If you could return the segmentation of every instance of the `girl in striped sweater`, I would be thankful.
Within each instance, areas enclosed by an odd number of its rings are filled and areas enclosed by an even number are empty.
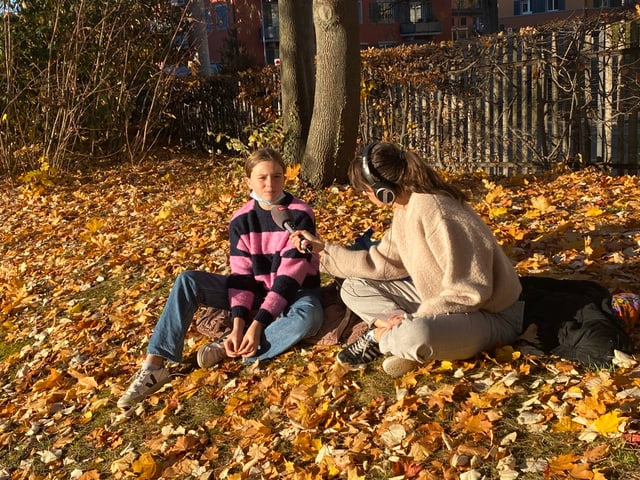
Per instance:
[[[314,214],[308,205],[284,191],[284,164],[280,155],[272,149],[261,149],[250,155],[245,164],[246,181],[251,191],[251,199],[233,214],[229,227],[231,275],[224,275],[200,271],[184,271],[177,278],[148,345],[146,360],[125,393],[118,401],[119,408],[127,408],[145,398],[171,380],[170,373],[164,365],[165,360],[181,362],[185,337],[196,311],[201,305],[230,310],[234,328],[224,342],[206,344],[198,351],[197,360],[201,368],[211,367],[227,356],[241,358],[248,361],[271,358],[285,351],[303,339],[312,336],[319,330],[323,318],[320,292],[319,259],[317,255],[298,251],[291,243],[288,232],[277,225],[272,216],[271,208],[287,208],[296,227],[315,233]]]

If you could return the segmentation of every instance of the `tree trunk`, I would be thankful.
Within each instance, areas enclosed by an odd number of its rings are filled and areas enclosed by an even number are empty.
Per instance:
[[[497,33],[499,28],[498,21],[498,0],[480,0],[480,5],[482,13],[482,22],[484,28],[482,32],[484,34],[490,34]]]
[[[355,152],[360,103],[360,69],[359,28],[357,10],[358,2],[351,0],[313,0],[313,17],[315,26],[317,50],[316,83],[313,114],[303,162],[301,175],[303,179],[318,187],[330,185],[334,180],[341,183],[346,182],[348,166]]]
[[[308,0],[280,0],[279,5],[280,33],[281,88],[282,106],[282,115],[286,138],[284,158],[292,163],[301,163],[304,153],[313,111],[314,85],[314,47],[312,3]]]
[[[204,77],[208,77],[212,74],[210,61],[210,57],[206,21],[203,5],[203,0],[192,0],[189,5],[191,15],[193,19],[193,23],[190,36],[190,41],[196,48],[198,55],[198,75]]]

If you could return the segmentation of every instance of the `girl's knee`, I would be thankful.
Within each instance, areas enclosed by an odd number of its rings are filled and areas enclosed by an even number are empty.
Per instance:
[[[177,275],[175,282],[175,285],[179,285],[184,286],[188,285],[190,286],[196,283],[195,276],[196,278],[196,272],[192,270],[186,270]]]

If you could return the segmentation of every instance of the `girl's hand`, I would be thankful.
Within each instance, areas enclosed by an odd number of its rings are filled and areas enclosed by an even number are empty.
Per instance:
[[[234,326],[232,331],[228,337],[224,340],[223,344],[225,348],[226,352],[229,357],[236,357],[241,356],[239,352],[243,337],[244,320],[240,318],[236,318],[233,322]]]
[[[386,330],[390,329],[394,326],[399,325],[405,318],[405,314],[401,313],[392,316],[387,319],[386,324]]]
[[[321,239],[313,235],[305,230],[296,230],[291,234],[290,238],[296,249],[305,254],[305,251],[302,247],[302,243],[303,239],[307,241],[311,246],[313,252],[318,253],[322,252],[325,247],[325,242]]]
[[[399,325],[403,321],[405,317],[405,313],[398,313],[389,317],[385,320],[377,319],[374,323],[375,328],[381,328],[385,330],[385,331],[390,329],[394,326]]]
[[[254,320],[247,330],[243,338],[237,353],[244,358],[249,358],[256,355],[260,345],[263,328],[262,324],[258,321]]]

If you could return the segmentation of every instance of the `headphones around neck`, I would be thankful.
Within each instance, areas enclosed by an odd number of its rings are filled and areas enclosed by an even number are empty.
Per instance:
[[[365,179],[372,188],[377,199],[384,204],[392,204],[396,199],[397,186],[393,183],[384,179],[375,168],[369,157],[372,149],[380,142],[375,141],[366,146],[362,153],[362,172]]]

